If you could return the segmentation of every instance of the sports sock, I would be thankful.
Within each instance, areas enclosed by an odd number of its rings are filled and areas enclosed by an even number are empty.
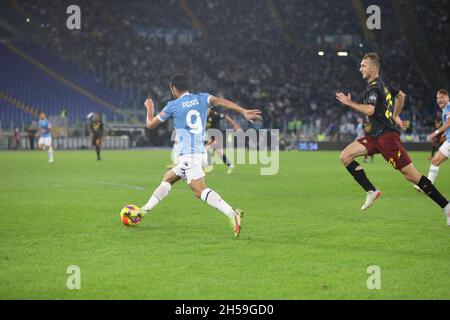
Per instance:
[[[436,188],[428,178],[424,176],[423,175],[417,185],[423,190],[425,194],[426,194],[435,202],[442,208],[445,208],[449,202],[447,200]]]
[[[171,189],[171,184],[167,182],[163,181],[154,192],[148,201],[141,209],[148,211],[152,209],[168,195]]]
[[[231,161],[227,158],[225,154],[222,155],[222,160],[227,166],[231,166],[232,165]]]
[[[231,206],[222,199],[219,194],[217,194],[214,190],[207,188],[202,191],[201,196],[201,200],[205,201],[206,202],[210,205],[223,213],[228,217],[231,218],[233,210]]]
[[[437,166],[431,165],[429,171],[428,175],[428,179],[434,184],[439,171],[439,167]]]
[[[368,179],[363,169],[359,170],[355,170],[359,165],[359,163],[355,161],[352,161],[346,168],[349,172],[354,178],[361,186],[366,192],[371,191],[376,191],[376,189]]]
[[[51,146],[48,150],[48,157],[49,161],[53,161],[53,152],[54,154],[53,149]]]

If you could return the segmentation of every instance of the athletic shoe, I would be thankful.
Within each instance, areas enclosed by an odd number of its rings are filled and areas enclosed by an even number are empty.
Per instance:
[[[213,171],[214,170],[214,166],[213,165],[209,165],[210,166],[206,166],[204,169],[204,172],[207,174]]]
[[[52,159],[48,160],[48,163],[53,163],[54,161],[55,160]]]
[[[413,185],[413,186],[416,190],[417,191],[423,193],[423,190],[419,187],[417,185]]]
[[[371,207],[375,201],[376,200],[381,196],[381,192],[380,190],[372,191],[372,190],[367,192],[366,202],[365,203],[361,208],[363,211]]]
[[[234,165],[230,165],[228,169],[227,174],[231,174],[232,173],[234,169]]]
[[[241,219],[242,219],[244,214],[241,210],[237,209],[233,209],[233,214],[231,218],[230,219],[232,226],[233,226],[235,239],[237,239],[239,236],[241,229]]]
[[[446,207],[443,210],[445,215],[447,219],[447,226],[450,227],[450,203],[448,203]]]

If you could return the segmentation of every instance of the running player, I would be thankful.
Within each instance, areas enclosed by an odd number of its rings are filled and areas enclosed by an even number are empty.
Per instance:
[[[212,171],[214,167],[213,167],[211,158],[211,152],[213,149],[216,153],[228,167],[227,173],[231,174],[234,168],[234,165],[229,158],[225,155],[222,147],[223,141],[217,141],[215,136],[211,136],[204,146],[206,146],[207,160],[207,165],[204,169],[205,173],[208,173]],[[231,117],[220,112],[215,110],[209,109],[208,114],[206,125],[206,130],[213,129],[220,130],[220,121],[224,119],[233,126],[234,129],[237,130],[241,128]]]
[[[92,135],[92,142],[91,140],[92,147],[95,147],[98,162],[100,159],[101,161],[101,154],[100,156],[102,140],[104,129],[103,123],[100,119],[100,115],[98,113],[94,113],[92,119],[90,126],[90,130]]]
[[[243,215],[241,210],[235,209],[222,199],[218,193],[207,187],[204,179],[205,175],[202,168],[202,162],[205,151],[204,141],[207,113],[209,107],[216,106],[221,106],[242,114],[247,120],[252,121],[261,119],[261,112],[257,110],[247,110],[228,100],[219,98],[206,93],[193,94],[189,92],[188,78],[183,75],[177,74],[171,77],[169,86],[174,99],[168,103],[158,115],[154,117],[154,105],[152,99],[148,98],[144,103],[147,110],[147,127],[151,129],[155,128],[172,117],[177,136],[179,157],[178,165],[165,174],[162,181],[148,201],[141,209],[137,216],[143,217],[168,195],[173,184],[182,179],[186,181],[196,196],[224,214],[230,219],[233,225],[235,239],[239,236],[241,229],[241,219]]]
[[[428,175],[428,179],[434,184],[435,181],[438,174],[440,165],[450,157],[450,144],[449,140],[450,134],[450,111],[449,92],[441,88],[437,93],[437,103],[442,110],[442,124],[439,128],[429,135],[428,139],[431,140],[435,139],[441,135],[445,133],[446,140],[441,146],[437,152],[431,160],[431,164]]]
[[[351,108],[367,115],[372,126],[371,135],[353,142],[345,148],[341,154],[340,159],[348,171],[367,193],[366,201],[360,210],[365,210],[371,207],[375,200],[381,196],[381,191],[375,188],[368,179],[362,167],[354,159],[361,156],[379,153],[396,169],[400,171],[407,180],[416,184],[434,201],[442,208],[447,219],[447,225],[450,226],[450,203],[435,187],[428,178],[424,176],[417,171],[400,141],[399,127],[406,128],[406,123],[401,120],[399,116],[404,104],[405,95],[400,91],[387,87],[379,76],[380,64],[379,56],[375,53],[368,53],[363,58],[359,70],[363,78],[368,81],[368,86],[363,96],[363,104],[352,101],[350,94],[346,95],[340,92],[336,94],[337,100]],[[395,106],[391,100],[395,97]]]
[[[42,110],[39,114],[39,121],[38,123],[39,127],[40,137],[38,141],[38,148],[43,150],[47,150],[48,154],[48,162],[53,164],[54,160],[54,152],[52,147],[51,124],[48,120],[45,113]]]

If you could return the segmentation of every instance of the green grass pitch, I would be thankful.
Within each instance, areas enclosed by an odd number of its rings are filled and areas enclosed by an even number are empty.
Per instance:
[[[0,231],[2,243],[0,247],[0,299],[320,299],[450,299],[450,232],[441,209],[425,196],[417,192],[378,155],[373,164],[365,164],[367,174],[384,195],[365,213],[359,211],[366,195],[340,164],[337,152],[284,152],[280,154],[280,172],[273,176],[261,176],[257,165],[237,166],[233,175],[227,175],[225,165],[218,165],[207,177],[208,185],[219,193],[230,204],[246,211],[241,238],[234,241],[228,221],[222,214],[195,198],[183,181],[175,185],[170,195],[136,227],[126,227],[119,222],[119,210],[126,204],[142,205],[160,182],[169,158],[169,151],[104,151],[102,162],[97,162],[93,151],[55,151],[55,163],[48,165],[46,152],[0,152]],[[75,264],[81,269],[81,290],[66,289],[67,267]],[[450,167],[444,163],[436,184],[443,194],[450,196]],[[373,291],[367,288],[368,266],[380,266],[381,288]],[[419,171],[428,172],[427,153],[410,153]]]

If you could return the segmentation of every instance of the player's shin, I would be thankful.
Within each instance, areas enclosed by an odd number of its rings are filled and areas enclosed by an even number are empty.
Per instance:
[[[154,192],[146,204],[140,208],[142,211],[147,212],[151,210],[169,194],[171,190],[171,184],[167,182],[163,181]]]
[[[213,190],[208,188],[207,188],[202,191],[201,195],[201,199],[213,207],[225,214],[228,218],[232,217],[233,210],[231,206],[220,197],[220,195]]]
[[[447,199],[441,194],[427,177],[423,176],[422,176],[420,180],[417,184],[424,192],[426,194],[435,202],[442,208],[445,208],[448,204],[449,203]]]
[[[346,168],[348,171],[360,185],[366,192],[372,191],[376,191],[376,189],[373,185],[368,179],[363,169],[357,170],[355,169],[360,166],[358,162],[354,161],[352,161]]]

